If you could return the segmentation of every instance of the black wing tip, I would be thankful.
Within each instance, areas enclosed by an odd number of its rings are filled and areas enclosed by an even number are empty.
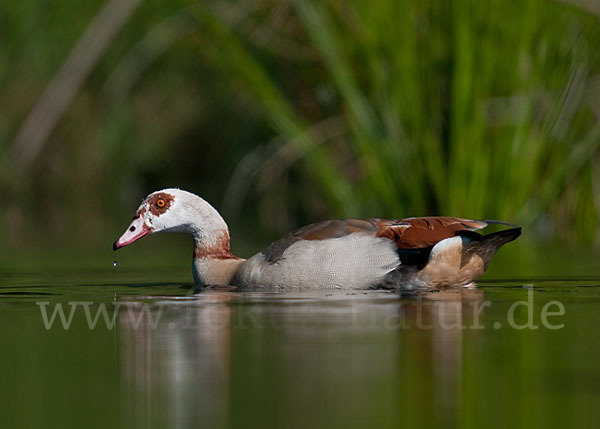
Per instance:
[[[500,231],[495,232],[484,236],[484,240],[487,241],[496,243],[498,247],[509,242],[513,241],[519,237],[522,233],[522,227],[516,225],[516,227]]]
[[[474,241],[496,241],[502,244],[507,243],[516,239],[522,234],[522,227],[518,226],[514,226],[513,228],[506,229],[488,234],[483,235],[474,231],[466,230],[459,231],[456,235],[463,237],[468,238]],[[505,225],[513,225],[503,222],[499,222],[500,224]]]
[[[513,240],[519,237],[522,233],[522,227],[520,226],[514,226],[516,227],[509,229],[505,231],[514,236]]]

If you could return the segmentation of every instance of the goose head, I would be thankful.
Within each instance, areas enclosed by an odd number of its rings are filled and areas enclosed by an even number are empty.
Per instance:
[[[169,188],[149,194],[142,202],[133,217],[132,221],[124,233],[113,244],[114,251],[128,245],[147,235],[159,232],[174,232],[178,231],[190,233],[194,239],[196,251],[202,251],[208,254],[225,252],[229,253],[229,235],[227,225],[217,211],[205,200],[189,192],[173,188]]]

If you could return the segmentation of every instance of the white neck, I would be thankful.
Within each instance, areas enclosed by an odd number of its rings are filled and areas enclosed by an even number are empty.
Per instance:
[[[223,250],[229,253],[229,234],[227,225],[217,210],[213,208],[210,204],[201,198],[193,195],[194,199],[187,199],[181,202],[181,205],[173,216],[178,218],[169,220],[178,226],[165,229],[175,231],[184,231],[190,233],[194,239],[195,249],[205,249],[210,253],[212,248],[216,251]]]
[[[195,196],[194,200],[184,202],[183,209],[185,210],[181,214],[182,220],[178,229],[186,231],[192,235],[194,242],[194,253],[193,272],[195,283],[199,285],[226,285],[230,284],[238,268],[245,261],[230,254],[230,238],[227,225],[217,210],[200,197]]]

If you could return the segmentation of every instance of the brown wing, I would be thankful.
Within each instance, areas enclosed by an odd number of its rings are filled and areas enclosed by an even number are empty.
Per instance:
[[[301,240],[322,240],[342,237],[356,232],[369,233],[376,237],[385,237],[394,241],[399,248],[411,249],[431,247],[441,240],[454,236],[458,231],[479,229],[486,226],[487,222],[448,217],[425,217],[421,218],[410,218],[399,220],[385,220],[373,218],[365,219],[356,219],[334,220],[317,223],[306,226],[295,231],[268,246],[262,252],[267,262],[275,262],[280,259],[285,250],[295,242]]]
[[[422,217],[418,218],[408,218],[396,221],[379,221],[378,237],[385,237],[394,241],[399,248],[408,249],[432,247],[441,240],[455,236],[460,231],[468,230],[472,231],[483,228],[487,226],[487,222],[483,221],[466,219],[451,217]]]

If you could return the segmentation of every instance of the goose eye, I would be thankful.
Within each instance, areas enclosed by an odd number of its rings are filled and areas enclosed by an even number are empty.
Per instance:
[[[156,202],[156,206],[160,208],[163,208],[165,205],[166,204],[164,200],[163,199],[160,199]]]

